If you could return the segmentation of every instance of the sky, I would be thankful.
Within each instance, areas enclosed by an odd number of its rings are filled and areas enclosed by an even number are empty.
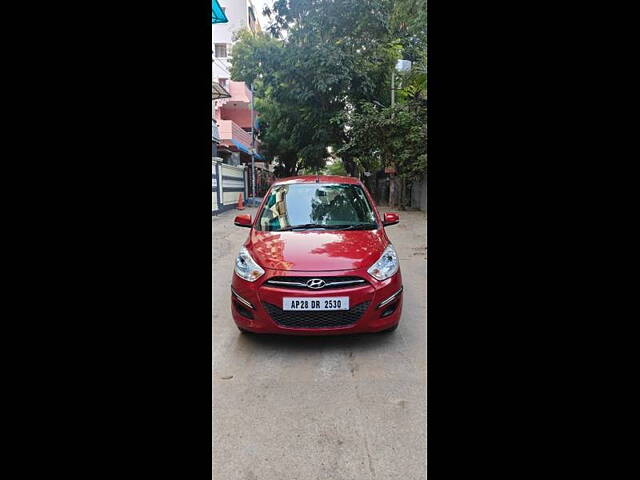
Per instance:
[[[274,0],[253,0],[256,9],[259,16],[259,21],[263,32],[269,24],[268,18],[262,15],[262,10],[263,12],[264,6],[268,3],[270,7]]]

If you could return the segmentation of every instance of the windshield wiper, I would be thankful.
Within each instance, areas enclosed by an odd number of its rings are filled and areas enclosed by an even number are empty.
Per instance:
[[[329,227],[333,229],[346,230],[370,230],[375,229],[377,228],[377,224],[358,224],[356,225],[332,225]]]
[[[296,229],[304,229],[319,228],[323,228],[325,229],[330,227],[326,225],[316,224],[310,223],[312,224],[304,224],[291,226],[287,226],[274,231],[288,231]]]
[[[351,224],[326,225],[320,224],[312,224],[305,224],[289,226],[284,227],[277,230],[271,230],[274,231],[288,231],[302,229],[311,229],[318,228],[334,230],[369,230],[377,228],[377,224],[359,224],[355,225]]]

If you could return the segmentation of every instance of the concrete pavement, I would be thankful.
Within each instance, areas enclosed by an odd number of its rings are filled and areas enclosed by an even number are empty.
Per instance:
[[[399,254],[404,286],[403,314],[398,331],[389,334],[313,337],[241,335],[232,320],[230,310],[230,285],[235,257],[248,232],[245,228],[235,227],[232,220],[239,211],[233,210],[212,218],[213,246],[213,480],[425,480],[426,417],[426,217],[424,212],[400,212],[400,223],[386,229]],[[255,214],[256,208],[247,208],[242,213]]]

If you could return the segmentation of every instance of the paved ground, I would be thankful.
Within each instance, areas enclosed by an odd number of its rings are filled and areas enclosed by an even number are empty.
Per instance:
[[[425,480],[426,416],[426,267],[425,214],[421,212],[401,212],[399,224],[386,229],[399,254],[405,290],[402,318],[398,330],[390,335],[373,334],[348,336],[308,337],[240,335],[230,315],[230,282],[235,257],[249,230],[232,225],[236,210],[213,217],[213,413],[213,480]],[[243,213],[255,214],[255,208],[248,208]]]

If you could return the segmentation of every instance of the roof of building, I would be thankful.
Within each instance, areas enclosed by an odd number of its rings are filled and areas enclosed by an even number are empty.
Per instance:
[[[279,179],[273,184],[284,184],[307,183],[323,183],[356,184],[360,183],[359,179],[354,177],[325,175],[309,175],[305,176],[298,176]]]
[[[225,98],[231,98],[231,94],[223,87],[217,81],[213,81],[212,84],[212,100],[217,100]]]

